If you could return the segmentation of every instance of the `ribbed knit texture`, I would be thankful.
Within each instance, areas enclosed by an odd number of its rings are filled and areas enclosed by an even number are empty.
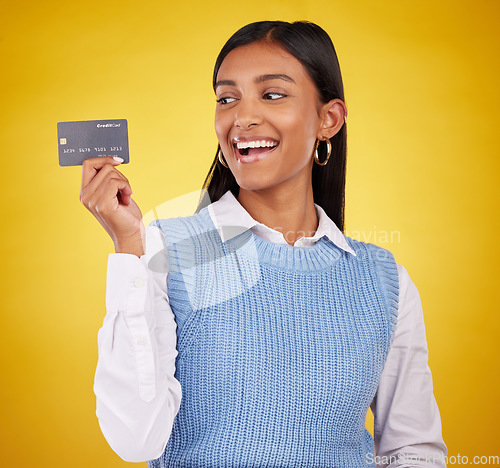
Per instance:
[[[375,395],[397,322],[399,284],[396,264],[390,251],[345,237],[358,256],[345,252],[324,236],[313,247],[296,247],[268,242],[248,230],[223,244],[206,209],[193,216],[153,221],[165,233],[169,262],[168,290],[170,302],[177,324],[177,344],[176,377],[182,385],[182,401],[166,448],[161,458],[148,463],[149,468],[172,467],[330,467],[360,468],[368,466],[366,454],[374,452],[373,439],[365,427],[366,414]]]

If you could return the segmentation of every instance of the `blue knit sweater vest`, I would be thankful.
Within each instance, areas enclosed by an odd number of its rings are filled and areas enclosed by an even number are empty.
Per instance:
[[[206,207],[193,216],[152,221],[164,232],[169,261],[168,294],[177,325],[176,377],[182,386],[182,402],[164,453],[159,459],[148,462],[149,468],[178,467],[273,467],[358,468],[369,466],[367,453],[374,453],[373,438],[365,428],[366,414],[375,395],[397,322],[399,283],[394,256],[384,248],[345,237],[358,256],[345,252],[324,236],[311,248],[269,243],[248,230],[223,243]]]

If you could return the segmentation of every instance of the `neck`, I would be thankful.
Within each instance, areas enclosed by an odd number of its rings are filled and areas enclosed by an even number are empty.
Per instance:
[[[318,227],[318,219],[314,204],[312,182],[301,188],[296,186],[289,189],[279,186],[258,190],[239,189],[238,201],[255,220],[283,234],[285,241],[292,246],[299,238],[313,236]]]

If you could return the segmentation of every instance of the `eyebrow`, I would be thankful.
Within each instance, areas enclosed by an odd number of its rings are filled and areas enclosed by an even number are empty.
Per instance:
[[[261,75],[257,77],[254,81],[256,83],[261,83],[267,81],[279,79],[296,84],[295,81],[289,76],[285,74],[264,74],[266,75]],[[214,91],[217,87],[225,85],[230,86],[236,86],[236,82],[232,80],[221,80],[217,82],[214,87]]]
[[[288,82],[295,83],[295,81],[289,76],[285,74],[265,74],[267,75],[262,75],[256,78],[254,82],[259,83],[271,80],[277,79],[281,79]]]

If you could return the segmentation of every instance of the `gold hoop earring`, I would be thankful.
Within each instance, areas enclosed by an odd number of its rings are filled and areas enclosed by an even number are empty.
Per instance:
[[[224,161],[222,155],[221,149],[219,147],[218,153],[218,157],[219,161],[224,167],[229,168],[227,164]]]
[[[324,162],[320,162],[318,153],[318,149],[320,141],[321,140],[317,140],[316,143],[314,153],[314,157],[315,161],[318,165],[322,166],[326,165],[331,155],[332,151],[332,146],[330,141],[331,140],[327,138],[325,141],[327,145],[327,157]]]

